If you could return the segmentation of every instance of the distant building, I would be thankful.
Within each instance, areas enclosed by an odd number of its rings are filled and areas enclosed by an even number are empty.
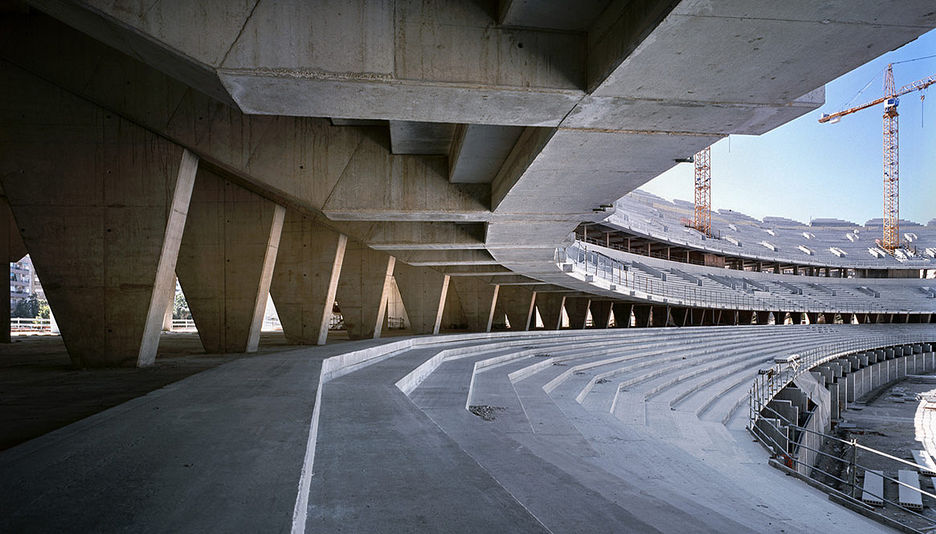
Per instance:
[[[20,301],[24,300],[35,294],[38,299],[45,300],[44,292],[37,276],[29,254],[19,261],[10,263],[10,310],[14,309]]]

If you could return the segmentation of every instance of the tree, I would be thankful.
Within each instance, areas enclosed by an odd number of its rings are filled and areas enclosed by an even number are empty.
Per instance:
[[[179,291],[180,292],[176,292],[173,307],[173,311],[172,315],[173,319],[191,319],[191,313],[183,293]]]
[[[39,317],[44,318],[49,318],[49,307],[46,300],[39,300],[35,293],[18,302],[16,306],[11,313],[11,317],[18,318],[35,318]]]

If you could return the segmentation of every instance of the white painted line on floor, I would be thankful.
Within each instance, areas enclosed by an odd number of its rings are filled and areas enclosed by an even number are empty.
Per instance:
[[[315,452],[322,394],[324,385],[322,372],[320,373],[319,382],[317,389],[314,407],[310,424],[309,433],[305,455],[300,476],[296,501],[293,512],[291,534],[304,534],[306,528],[308,504]]]

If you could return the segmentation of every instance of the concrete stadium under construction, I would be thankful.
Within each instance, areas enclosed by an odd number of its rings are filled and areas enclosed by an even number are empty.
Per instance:
[[[10,336],[10,314],[0,315],[0,420],[8,430],[0,457],[0,531],[581,532],[923,532],[936,526],[936,437],[927,394],[919,396],[914,453],[879,450],[833,433],[867,399],[904,380],[926,383],[936,366],[936,222],[755,219],[737,211],[713,210],[703,232],[689,223],[696,207],[637,189],[728,134],[760,135],[823,106],[825,83],[936,28],[933,3],[604,0],[568,1],[261,0],[197,2],[78,0],[0,2],[0,251],[15,263],[29,253],[61,336]],[[178,283],[190,308],[195,331],[183,334],[162,331]],[[262,330],[268,299],[272,299],[282,331]],[[898,222],[900,246],[892,250],[878,241]]]

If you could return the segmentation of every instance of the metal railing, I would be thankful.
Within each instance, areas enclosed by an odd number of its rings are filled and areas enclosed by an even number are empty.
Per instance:
[[[750,418],[748,430],[780,463],[797,475],[819,485],[828,492],[839,497],[852,506],[864,506],[861,500],[869,496],[908,514],[904,519],[890,517],[894,521],[909,526],[907,519],[921,520],[928,525],[927,531],[936,527],[936,518],[928,517],[882,494],[878,495],[858,484],[858,475],[872,469],[858,462],[859,451],[878,457],[888,464],[887,470],[877,465],[875,471],[880,471],[882,478],[924,496],[936,499],[936,495],[920,488],[903,482],[886,473],[902,468],[928,472],[929,468],[858,443],[856,439],[846,440],[808,427],[810,414],[805,424],[789,419],[769,406],[769,402],[798,376],[821,364],[854,353],[903,345],[930,344],[929,338],[907,336],[900,338],[877,337],[864,338],[821,346],[764,370],[759,374],[750,390]],[[799,439],[791,439],[785,444],[779,442],[761,425],[762,421],[782,435],[781,427],[785,427],[799,434]],[[834,442],[844,447],[842,457],[821,449],[827,442]],[[813,458],[821,457],[838,465],[838,470],[816,462],[803,461],[802,457]],[[815,473],[828,477],[824,482]]]
[[[11,332],[19,333],[40,332],[51,332],[51,319],[45,319],[36,317],[38,318],[10,318],[10,324]]]
[[[929,338],[921,336],[865,336],[819,346],[799,354],[788,363],[776,363],[773,367],[765,369],[755,379],[750,390],[750,414],[751,426],[755,425],[761,409],[771,401],[776,394],[800,375],[823,363],[855,353],[899,345],[929,343]]]
[[[607,281],[617,289],[643,293],[648,300],[656,300],[685,306],[732,309],[772,310],[785,309],[793,307],[790,301],[775,297],[765,297],[743,294],[738,290],[732,290],[727,287],[725,291],[696,287],[690,287],[688,283],[672,283],[645,273],[630,269],[628,265],[598,252],[584,249],[577,243],[570,246],[557,248],[556,259],[558,264],[571,263],[584,273]]]
[[[556,248],[555,259],[558,265],[569,264],[586,275],[605,280],[618,291],[628,290],[645,294],[631,296],[685,306],[696,307],[769,311],[788,310],[821,313],[907,313],[908,310],[888,310],[885,306],[862,299],[861,305],[838,306],[823,302],[813,295],[792,295],[788,297],[762,291],[755,295],[756,286],[737,288],[728,285],[718,290],[692,286],[687,282],[671,282],[632,268],[626,263],[596,251],[587,249],[583,243],[576,241],[572,245]],[[704,275],[699,275],[698,279],[706,279]],[[843,292],[843,297],[851,295]]]

